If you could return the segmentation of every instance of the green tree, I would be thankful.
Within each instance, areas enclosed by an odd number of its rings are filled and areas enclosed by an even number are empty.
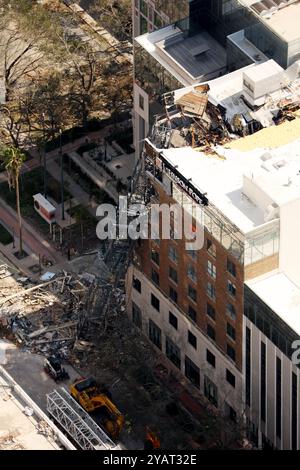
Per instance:
[[[22,227],[22,220],[20,202],[20,194],[19,183],[20,173],[22,166],[26,159],[25,154],[18,148],[12,146],[8,146],[0,149],[0,155],[8,174],[9,184],[10,188],[15,189],[16,193],[16,204],[18,217],[19,227],[19,255],[21,256],[23,252]]]

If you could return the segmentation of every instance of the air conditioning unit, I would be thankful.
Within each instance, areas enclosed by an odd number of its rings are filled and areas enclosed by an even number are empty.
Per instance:
[[[279,216],[279,206],[275,203],[271,203],[273,204],[268,205],[264,215],[264,221],[267,222],[278,218]]]

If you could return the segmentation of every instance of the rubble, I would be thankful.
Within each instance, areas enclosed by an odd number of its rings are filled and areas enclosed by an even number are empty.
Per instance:
[[[45,280],[51,278],[51,280],[40,284],[35,284],[35,280],[26,279],[26,285],[24,289],[24,278],[10,279],[6,286],[0,285],[0,325],[8,329],[19,344],[34,352],[47,355],[53,353],[64,358],[68,357],[72,348],[79,336],[87,315],[87,301],[89,288],[92,280],[82,282],[77,275],[67,273],[63,271],[52,276],[45,276]],[[10,283],[13,282],[13,289]],[[14,293],[10,294],[12,289]]]

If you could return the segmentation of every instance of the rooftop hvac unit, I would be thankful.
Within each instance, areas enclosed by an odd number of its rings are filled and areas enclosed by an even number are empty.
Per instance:
[[[273,204],[268,205],[264,215],[264,221],[267,222],[278,218],[279,216],[279,208],[277,204],[275,203],[271,203]]]

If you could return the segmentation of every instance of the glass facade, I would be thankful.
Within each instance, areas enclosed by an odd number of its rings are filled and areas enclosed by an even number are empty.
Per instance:
[[[205,29],[225,47],[227,40],[227,36],[241,30],[245,30],[245,37],[262,52],[271,59],[272,58],[285,68],[289,65],[288,48],[288,44],[271,30],[271,29],[254,14],[249,7],[245,7],[239,0],[192,0],[190,4],[190,21],[189,26],[190,30],[190,34],[196,34],[201,29]],[[246,55],[243,57],[242,50],[238,53],[232,45],[228,51],[228,62],[234,64],[234,57],[230,58],[230,54],[234,54],[239,64],[237,68],[248,64],[248,59]]]
[[[162,104],[163,94],[182,87],[183,86],[152,57],[138,44],[135,44],[135,80],[139,87],[143,89],[148,94],[149,100],[149,107],[150,125],[152,125],[154,116],[164,112],[164,108]]]
[[[163,27],[178,21],[189,16],[189,0],[135,0],[135,26],[134,37]]]
[[[193,0],[190,4],[190,34],[195,34],[202,28],[208,30],[212,36],[216,38],[220,43],[226,46],[226,40],[227,36],[248,26],[257,21],[250,12],[248,8],[243,7],[237,0]]]
[[[245,307],[244,314],[256,327],[290,359],[294,351],[291,346],[294,341],[299,339],[298,335],[269,307],[247,286],[245,284],[244,297]]]
[[[245,265],[249,265],[279,253],[280,225],[279,219],[267,224],[257,230],[246,236],[245,249]]]

